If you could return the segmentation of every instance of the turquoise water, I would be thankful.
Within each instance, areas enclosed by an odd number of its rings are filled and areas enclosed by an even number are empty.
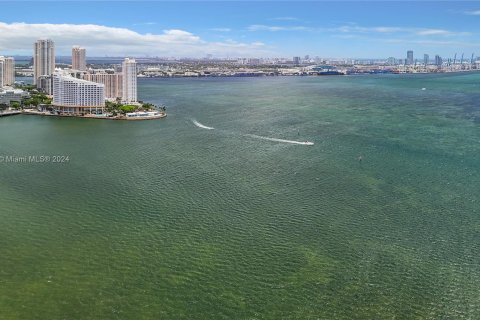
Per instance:
[[[386,76],[183,79],[140,79],[139,96],[144,100],[168,105],[168,117],[162,120],[131,122],[22,116],[0,118],[0,156],[57,155],[70,157],[65,163],[0,163],[0,319],[476,319],[480,318],[480,74]],[[264,140],[252,136],[316,143],[310,146]],[[208,130],[197,127],[192,120],[216,129]]]

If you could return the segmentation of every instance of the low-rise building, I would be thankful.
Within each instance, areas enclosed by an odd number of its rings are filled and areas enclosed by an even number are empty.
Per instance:
[[[27,97],[30,95],[28,93],[22,90],[9,87],[3,87],[5,88],[0,88],[0,104],[3,104],[10,105],[12,101],[21,102],[23,98]]]

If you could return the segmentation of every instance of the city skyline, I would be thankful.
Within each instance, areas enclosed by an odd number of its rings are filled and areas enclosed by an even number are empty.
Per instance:
[[[58,6],[58,2],[31,2],[22,10],[18,10],[18,2],[3,2],[0,17],[0,55],[31,55],[31,42],[41,38],[52,38],[57,44],[57,56],[68,56],[73,45],[79,45],[88,49],[90,56],[130,56],[203,57],[209,55],[216,57],[287,57],[308,55],[325,57],[368,58],[404,57],[406,50],[413,50],[417,59],[422,59],[424,52],[433,56],[452,57],[455,53],[480,54],[480,37],[476,30],[480,17],[480,4],[473,2],[339,2],[231,2],[93,2],[87,6],[75,1],[62,2],[62,6]]]

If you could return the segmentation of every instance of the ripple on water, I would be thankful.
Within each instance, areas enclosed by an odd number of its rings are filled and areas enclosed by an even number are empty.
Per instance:
[[[2,166],[0,173],[0,256],[0,309],[7,318],[184,318],[342,319],[403,318],[478,318],[480,314],[478,222],[480,173],[475,146],[480,134],[472,119],[470,89],[452,84],[446,88],[442,74],[431,78],[378,77],[234,79],[196,79],[140,80],[140,96],[150,102],[175,101],[165,121],[126,122],[18,117],[0,120],[0,152],[8,151],[70,154],[71,162],[65,165]],[[316,141],[308,147],[259,139],[245,139],[246,134],[296,141]],[[191,124],[192,117],[216,130],[203,130]]]

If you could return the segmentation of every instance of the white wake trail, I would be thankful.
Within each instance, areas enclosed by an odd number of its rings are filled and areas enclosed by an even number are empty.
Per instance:
[[[282,139],[266,137],[252,134],[246,134],[243,136],[247,136],[253,138],[265,140],[269,141],[285,143],[301,145],[314,145],[314,142],[306,141],[298,141]],[[191,119],[192,123],[196,126],[200,128],[209,130],[213,130],[216,128],[206,126],[194,119]]]
[[[213,127],[209,127],[204,125],[200,123],[194,119],[190,120],[194,123],[193,124],[200,128],[207,129],[207,130],[211,130],[215,129]]]
[[[267,137],[250,134],[246,134],[246,136],[248,136],[254,138],[265,140],[277,142],[288,143],[292,144],[305,145],[314,145],[314,143],[309,141],[303,141],[305,142],[289,140],[274,138]]]

